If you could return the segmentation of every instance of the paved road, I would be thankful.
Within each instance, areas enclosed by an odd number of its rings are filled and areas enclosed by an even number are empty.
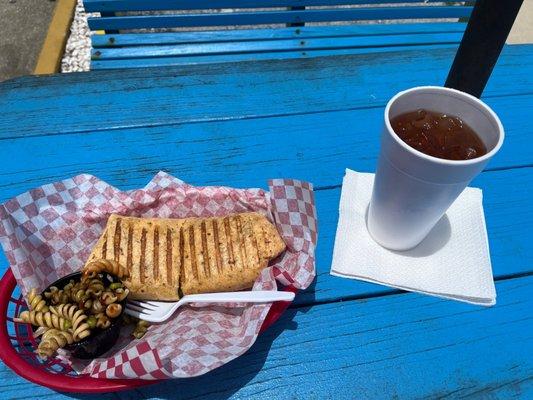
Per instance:
[[[47,0],[1,0],[0,5],[0,82],[15,76],[30,74],[32,73],[49,25],[55,5],[55,1]]]
[[[522,6],[508,38],[507,43],[510,44],[522,44],[533,43],[533,0],[524,0]]]

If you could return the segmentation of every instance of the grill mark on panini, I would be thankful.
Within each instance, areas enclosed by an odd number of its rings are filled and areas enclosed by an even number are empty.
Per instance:
[[[170,286],[172,283],[172,230],[169,228],[167,228],[166,235],[166,260],[165,262],[166,266],[167,282]],[[182,248],[180,246],[180,252]]]
[[[154,230],[153,243],[153,276],[156,281],[159,277],[159,233],[158,226],[155,226]]]
[[[127,246],[127,250],[126,267],[127,271],[131,273],[132,269],[132,262],[133,242],[133,225],[130,224],[128,230]]]
[[[190,247],[191,267],[192,271],[195,279],[198,279],[198,272],[196,260],[196,253],[194,235],[194,226],[191,224],[189,227],[189,243]]]
[[[117,219],[117,221],[115,229],[113,242],[114,250],[114,260],[118,262],[119,260],[120,252],[121,232],[121,219]]]
[[[181,288],[181,282],[184,281],[185,276],[184,259],[184,251],[185,253],[184,244],[184,237],[183,228],[184,227],[180,226],[179,233],[179,245],[180,263],[179,270],[180,290]],[[169,284],[171,283],[169,280]]]
[[[252,232],[251,238],[252,236],[252,244],[255,249],[257,258],[257,260],[260,264],[261,261],[260,252],[257,239],[255,230],[253,224],[253,222],[249,221],[251,226],[250,227],[250,228]]]
[[[269,238],[268,238],[263,225],[260,226],[261,236],[261,241],[264,245],[263,247],[264,251],[263,258],[268,258],[271,256],[268,245],[270,244]]]
[[[204,276],[208,277],[211,275],[210,270],[209,256],[208,252],[207,241],[207,229],[205,220],[201,222],[200,228],[202,252]]]
[[[230,269],[233,269],[235,262],[235,261],[232,242],[231,237],[231,231],[230,226],[229,217],[225,217],[223,220],[224,227],[226,238],[226,242],[228,247],[229,265]]]
[[[239,215],[238,214],[235,218],[237,229],[237,244],[238,242],[242,263],[242,269],[248,261],[246,249],[246,246],[244,233],[242,227],[241,219]]]
[[[107,231],[104,235],[103,242],[101,258],[104,259],[108,258],[107,257]]]
[[[145,255],[146,249],[146,229],[143,228],[141,232],[141,248],[139,268],[139,273],[140,283],[143,284],[145,280],[145,263],[146,253]]]
[[[214,235],[213,239],[215,244],[215,250],[216,268],[218,273],[221,274],[222,272],[222,267],[221,253],[219,240],[218,229],[218,225],[216,219],[212,220]]]

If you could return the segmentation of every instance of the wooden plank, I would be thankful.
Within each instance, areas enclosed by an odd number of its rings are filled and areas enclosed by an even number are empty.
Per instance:
[[[273,398],[316,399],[449,398],[489,398],[493,399],[530,398],[533,394],[533,377],[531,319],[533,276],[496,283],[500,302],[492,308],[484,308],[413,294],[405,294],[358,301],[341,302],[288,311],[276,325],[260,336],[252,348],[238,359],[202,377],[166,382],[134,391],[116,394],[118,398],[137,398],[166,399],[175,397],[178,390],[180,399],[268,399]],[[5,398],[71,398],[31,384],[23,384],[23,380],[0,366],[0,373],[6,383],[2,390]]]
[[[181,44],[196,43],[212,43],[242,41],[260,41],[264,40],[329,37],[360,36],[407,34],[417,34],[422,35],[430,33],[457,33],[464,32],[466,24],[462,23],[419,23],[411,24],[404,23],[398,24],[347,25],[343,26],[329,26],[270,29],[249,29],[231,30],[168,32],[128,34],[93,35],[91,38],[93,47],[118,47],[146,45]]]
[[[242,187],[264,187],[269,177],[291,177],[310,180],[316,185],[320,232],[317,256],[318,281],[315,287],[298,297],[298,302],[330,301],[348,296],[366,296],[386,292],[387,288],[329,276],[340,191],[339,187],[346,167],[362,171],[374,171],[381,125],[382,108],[251,120],[203,123],[79,134],[5,140],[0,148],[0,158],[12,160],[0,174],[1,201],[34,187],[84,172],[91,173],[122,189],[141,187],[161,168],[193,184],[221,184]],[[529,204],[528,182],[533,178],[533,168],[508,169],[516,163],[533,164],[530,151],[527,118],[518,118],[532,101],[532,96],[493,98],[491,104],[501,116],[507,131],[507,142],[489,167],[494,171],[485,173],[472,184],[484,189],[484,204],[489,231],[493,266],[496,276],[529,272],[533,264],[529,246],[529,231],[533,221],[533,214],[523,212]]]
[[[49,77],[26,77],[0,83],[0,109],[4,111],[0,123],[0,140],[11,137],[34,136],[145,126],[166,125],[184,122],[250,118],[374,106],[382,106],[398,91],[413,86],[443,83],[454,54],[454,49],[435,49],[430,52],[422,50],[380,53],[367,55],[320,57],[308,59],[186,66],[146,70],[142,69],[126,71],[97,71],[89,73],[65,74]],[[487,97],[531,92],[533,77],[528,71],[533,62],[533,45],[506,46],[485,93]],[[288,95],[297,92],[298,96]]]
[[[213,55],[231,53],[235,54],[246,53],[259,53],[268,52],[347,49],[366,49],[375,47],[428,45],[437,44],[460,44],[462,33],[438,33],[421,35],[415,34],[382,35],[376,36],[297,39],[251,41],[220,43],[181,44],[148,46],[106,48],[93,49],[91,56],[93,60],[102,59],[118,59],[197,55]]]
[[[190,14],[134,16],[99,17],[88,18],[89,28],[93,30],[108,30],[154,28],[191,27],[214,26],[252,25],[265,24],[284,24],[306,22],[322,22],[368,20],[401,19],[464,18],[470,15],[472,7],[462,6],[453,6],[431,7],[419,6],[421,7],[396,7],[320,9],[281,11],[247,12],[239,12],[208,14]]]
[[[282,117],[210,122],[86,132],[77,134],[10,139],[2,140],[0,148],[0,159],[8,160],[0,172],[0,202],[37,186],[84,172],[96,175],[126,189],[144,185],[159,168],[176,173],[183,179],[197,185],[226,184],[241,187],[264,185],[267,179],[282,176],[310,180],[318,188],[341,184],[345,167],[369,172],[374,169],[379,147],[379,137],[382,127],[383,107],[289,116]],[[525,117],[533,95],[484,99],[500,116],[506,131],[506,143],[487,167],[497,169],[532,165],[529,133],[529,121]]]
[[[257,8],[280,7],[303,6],[320,6],[374,4],[415,3],[420,3],[420,0],[219,0],[215,3],[211,0],[153,0],[149,2],[142,0],[84,0],[84,6],[87,12],[134,11],[181,10],[212,9],[215,5],[217,9],[232,8]],[[425,3],[429,3],[438,2],[438,0],[426,0]]]
[[[118,59],[93,59],[91,62],[91,70],[135,69],[136,68],[157,68],[193,65],[226,63],[245,62],[252,62],[264,60],[277,60],[308,59],[327,56],[350,55],[356,55],[367,56],[371,54],[384,53],[391,53],[391,47],[372,47],[370,48],[359,48],[316,50],[294,51],[282,51],[263,53],[249,53],[229,54],[180,56],[176,57],[161,57]],[[404,46],[395,46],[393,51],[411,51],[422,48],[426,51],[432,51],[437,49],[450,48],[458,48],[458,43],[454,44],[444,44]]]
[[[508,398],[513,394],[533,393],[533,377],[531,323],[532,298],[529,294],[533,286],[533,279],[530,277],[497,284],[502,298],[501,303],[494,308],[486,309],[411,294],[353,302],[328,304],[290,313],[283,317],[278,326],[265,334],[247,354],[233,363],[195,381],[184,381],[180,392],[189,397],[211,398],[233,396],[237,398],[275,398],[282,392],[284,398],[325,398],[344,399],[363,398],[434,398],[445,396]],[[139,390],[147,396],[163,397],[172,386],[172,382]],[[220,379],[225,382],[224,386],[212,385]]]

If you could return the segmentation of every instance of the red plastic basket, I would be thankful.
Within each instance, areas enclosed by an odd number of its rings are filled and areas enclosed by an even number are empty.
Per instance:
[[[13,321],[13,317],[19,314],[27,306],[21,295],[16,296],[15,291],[17,284],[12,272],[9,268],[0,281],[0,359],[9,367],[20,376],[32,382],[58,391],[84,393],[100,393],[125,390],[156,383],[158,381],[152,381],[132,379],[114,380],[98,379],[85,375],[78,375],[67,365],[58,359],[54,359],[44,362],[39,359],[34,352],[37,344],[33,337],[31,327],[27,324]],[[260,334],[272,325],[283,313],[291,302],[276,302],[272,306],[261,328]],[[8,324],[12,325],[12,332],[16,332],[14,336],[9,334]],[[295,288],[289,287],[284,290],[296,292]]]

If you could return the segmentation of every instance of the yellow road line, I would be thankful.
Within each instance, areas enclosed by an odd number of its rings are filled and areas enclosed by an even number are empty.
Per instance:
[[[56,0],[56,5],[52,19],[34,70],[34,74],[50,74],[59,72],[61,60],[68,37],[71,24],[74,14],[76,4],[76,0]]]

